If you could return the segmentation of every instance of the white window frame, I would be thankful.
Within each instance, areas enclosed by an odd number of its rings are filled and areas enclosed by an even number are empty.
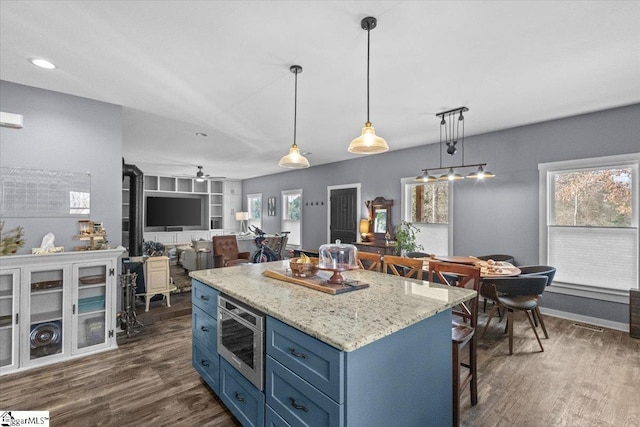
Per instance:
[[[448,216],[449,220],[448,224],[428,224],[418,223],[412,224],[421,231],[416,234],[417,242],[423,246],[423,252],[430,253],[441,251],[435,250],[431,250],[432,247],[427,239],[429,238],[429,230],[433,228],[439,228],[446,227],[447,231],[446,253],[436,253],[436,255],[452,255],[453,247],[453,222],[454,206],[453,202],[454,196],[454,186],[452,182],[448,182]],[[411,187],[422,184],[415,181],[415,177],[401,178],[401,218],[406,221],[410,222],[411,202],[411,197],[410,195]],[[444,247],[444,242],[442,242],[435,247]]]
[[[249,214],[249,219],[247,222],[247,227],[252,226],[252,225],[262,229],[262,217],[264,214],[264,205],[262,202],[262,193],[255,193],[253,194],[247,194],[247,210]],[[252,212],[251,207],[251,199],[260,199],[261,209],[260,216],[261,217],[257,220],[251,217]]]
[[[553,187],[551,181],[554,173],[597,168],[632,167],[632,221],[630,229],[636,229],[636,239],[640,234],[638,229],[639,217],[640,153],[629,154],[546,163],[539,164],[539,260],[541,265],[547,265],[549,244],[548,234],[552,206],[549,191]],[[548,287],[546,291],[621,303],[628,303],[629,291],[602,287],[597,287],[573,283],[564,283],[554,279],[552,285]],[[639,271],[640,263],[640,241],[636,244],[639,249],[636,270]],[[640,288],[638,281],[638,274],[636,274],[636,289]]]
[[[291,190],[285,190],[281,191],[281,231],[290,231],[287,246],[298,249],[302,247],[302,232],[303,210],[303,189],[295,189]],[[285,219],[285,201],[287,197],[293,195],[299,195],[301,200],[300,217],[300,221],[289,220]],[[296,244],[296,237],[298,241]]]

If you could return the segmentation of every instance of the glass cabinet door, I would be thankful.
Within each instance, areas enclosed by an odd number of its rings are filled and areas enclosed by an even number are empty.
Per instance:
[[[0,373],[4,371],[16,368],[18,364],[18,298],[20,275],[20,269],[14,269],[10,270],[5,270],[0,273]]]
[[[27,279],[28,289],[28,341],[22,348],[28,350],[21,357],[25,360],[33,361],[42,358],[46,358],[63,353],[64,346],[63,341],[64,337],[63,330],[64,288],[65,270],[61,268],[54,268],[46,270],[29,270]]]
[[[98,265],[79,265],[74,270],[73,280],[75,289],[73,310],[74,320],[74,333],[75,339],[74,352],[87,348],[91,348],[95,346],[106,344],[107,340],[106,330],[107,310],[106,304],[107,298],[108,265],[104,264]]]

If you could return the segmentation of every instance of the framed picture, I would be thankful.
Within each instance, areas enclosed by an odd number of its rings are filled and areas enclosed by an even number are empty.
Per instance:
[[[276,214],[276,198],[274,197],[269,197],[268,200],[268,216],[275,216]]]

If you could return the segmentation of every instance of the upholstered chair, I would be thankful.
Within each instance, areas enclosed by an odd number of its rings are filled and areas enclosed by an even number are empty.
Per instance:
[[[214,268],[227,267],[246,263],[250,263],[250,252],[238,252],[238,247],[236,235],[223,235],[221,236],[214,236],[213,241]]]

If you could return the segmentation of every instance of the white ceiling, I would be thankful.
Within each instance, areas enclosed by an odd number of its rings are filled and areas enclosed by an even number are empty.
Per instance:
[[[466,135],[472,135],[640,102],[640,2],[636,1],[405,1],[0,1],[0,79],[123,105],[123,151],[126,162],[138,165],[145,173],[194,174],[200,164],[208,174],[241,179],[284,171],[276,165],[293,142],[294,78],[289,65],[300,64],[304,70],[298,77],[298,144],[313,166],[353,158],[346,149],[366,121],[366,33],[359,25],[364,16],[378,17],[378,27],[371,32],[371,121],[393,150],[437,142],[439,134],[436,112],[467,105]],[[32,66],[26,59],[44,56],[59,67],[51,72]],[[196,131],[208,134],[206,138],[195,136]]]

